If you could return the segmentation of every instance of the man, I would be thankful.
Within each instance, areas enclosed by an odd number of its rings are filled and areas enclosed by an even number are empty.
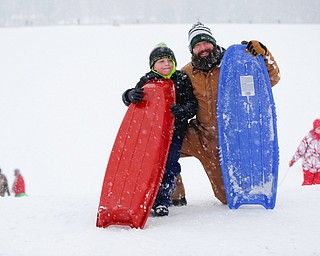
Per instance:
[[[189,49],[192,55],[191,62],[184,66],[181,70],[187,74],[191,80],[194,92],[197,99],[199,108],[195,119],[190,120],[186,136],[184,139],[181,154],[182,157],[193,156],[199,159],[205,170],[210,181],[215,197],[224,204],[227,204],[226,195],[222,175],[219,159],[217,126],[216,113],[216,108],[218,89],[218,82],[220,71],[220,65],[225,49],[217,45],[216,41],[212,34],[210,29],[199,22],[192,26],[189,32]],[[247,44],[246,51],[256,57],[262,55],[266,64],[272,86],[276,85],[280,79],[279,70],[278,66],[269,50],[261,43],[255,40],[248,42],[243,41],[242,43]],[[180,174],[178,178],[176,191],[172,197],[174,205],[183,205],[187,204],[183,182]]]
[[[9,197],[10,195],[9,188],[7,179],[5,175],[1,173],[3,172],[2,171],[0,168],[0,196],[4,198],[6,191]]]

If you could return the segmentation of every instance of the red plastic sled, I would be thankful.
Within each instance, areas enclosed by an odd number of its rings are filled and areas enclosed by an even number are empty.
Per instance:
[[[154,80],[148,83],[144,87],[144,97],[143,101],[137,104],[130,104],[119,130],[110,156],[105,175],[101,193],[100,202],[98,210],[96,226],[105,228],[111,225],[120,225],[129,226],[133,228],[143,228],[149,215],[160,185],[162,179],[173,132],[174,118],[170,110],[170,106],[174,103],[175,97],[174,85],[171,80],[166,79],[162,80]]]

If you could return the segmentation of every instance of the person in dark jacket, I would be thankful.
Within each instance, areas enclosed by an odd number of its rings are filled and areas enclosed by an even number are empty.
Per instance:
[[[5,175],[1,173],[3,172],[2,171],[0,168],[0,196],[4,198],[6,191],[9,197],[10,195],[10,193],[7,179]]]
[[[191,82],[187,75],[176,69],[177,62],[173,52],[165,43],[160,43],[151,51],[149,58],[149,63],[151,71],[141,77],[135,88],[129,89],[123,93],[122,97],[124,104],[128,106],[132,103],[137,103],[143,100],[143,85],[151,80],[171,79],[174,82],[176,94],[176,103],[171,106],[171,113],[175,116],[174,131],[165,168],[165,172],[157,195],[153,207],[154,216],[166,216],[170,213],[168,208],[172,203],[171,198],[176,186],[176,177],[181,171],[181,167],[178,161],[179,161],[183,139],[186,133],[188,120],[193,117],[194,117],[198,109],[198,103],[193,93]]]

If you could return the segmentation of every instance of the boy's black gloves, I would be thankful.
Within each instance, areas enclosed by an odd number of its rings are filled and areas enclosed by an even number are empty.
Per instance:
[[[136,103],[141,102],[143,98],[143,89],[142,87],[149,81],[158,77],[154,72],[150,72],[143,76],[142,76],[136,86],[136,88],[127,91],[125,99],[126,98],[131,102]]]
[[[128,95],[128,98],[131,102],[135,103],[139,103],[138,102],[142,101],[143,97],[143,88],[135,88],[131,90],[130,90],[127,95]]]
[[[141,87],[149,81],[153,79],[156,79],[158,77],[154,72],[150,72],[148,73],[144,76],[142,76],[136,86],[137,87]]]
[[[260,54],[262,55],[266,55],[267,53],[267,47],[260,42],[255,40],[252,40],[248,42],[244,41],[240,42],[243,44],[247,44],[246,49],[247,52],[249,52],[255,57],[259,56]]]
[[[170,109],[173,115],[180,118],[185,117],[187,113],[186,114],[186,109],[182,106],[174,104],[174,105],[171,106]]]

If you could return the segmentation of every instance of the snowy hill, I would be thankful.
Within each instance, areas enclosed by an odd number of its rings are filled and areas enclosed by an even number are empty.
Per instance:
[[[13,28],[0,30],[0,100],[1,104],[0,167],[12,185],[14,168],[20,168],[26,182],[28,198],[0,197],[0,239],[2,246],[0,256],[36,255],[223,255],[320,255],[318,245],[320,223],[318,219],[320,186],[301,187],[302,174],[299,162],[288,172],[287,164],[303,136],[310,130],[314,119],[320,117],[319,85],[317,72],[320,40],[320,25],[243,25],[209,24],[218,43],[225,47],[243,40],[258,39],[268,46],[278,62],[282,77],[280,83],[273,89],[278,115],[278,131],[280,151],[280,164],[278,198],[276,208],[272,210],[248,206],[232,211],[215,200],[203,169],[196,159],[181,159],[182,167],[187,193],[188,207],[171,208],[169,217],[148,219],[144,231],[118,227],[99,229],[95,227],[96,214],[104,172],[115,136],[126,109],[121,100],[121,95],[124,90],[135,85],[141,75],[148,71],[148,56],[154,45],[162,41],[166,42],[175,52],[179,69],[191,59],[188,50],[187,33],[191,24],[177,25],[155,25],[97,26]]]

